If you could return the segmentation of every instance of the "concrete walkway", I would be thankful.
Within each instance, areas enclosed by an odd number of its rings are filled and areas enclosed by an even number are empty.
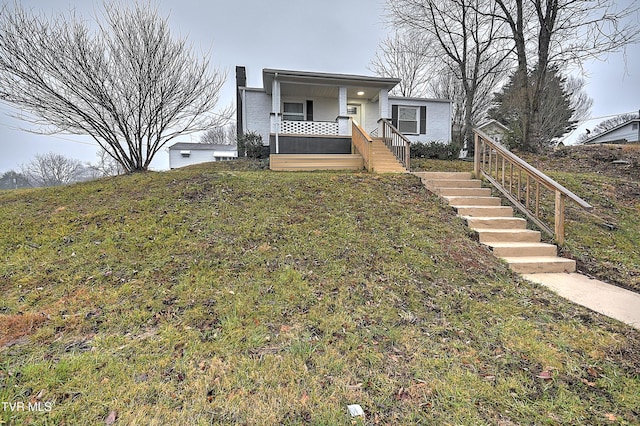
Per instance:
[[[635,328],[640,330],[640,294],[623,289],[577,273],[544,273],[540,274],[522,274],[523,278],[533,282],[541,284],[551,289],[559,295],[573,302],[630,325]]]

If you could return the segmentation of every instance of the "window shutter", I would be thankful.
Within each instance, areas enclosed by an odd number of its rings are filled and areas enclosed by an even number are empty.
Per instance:
[[[398,128],[398,105],[392,105],[392,125],[397,128]]]
[[[306,103],[306,120],[309,121],[313,121],[313,101],[311,100],[307,100]]]
[[[426,110],[426,106],[421,106],[420,109],[420,134],[426,134],[426,116],[427,112]]]

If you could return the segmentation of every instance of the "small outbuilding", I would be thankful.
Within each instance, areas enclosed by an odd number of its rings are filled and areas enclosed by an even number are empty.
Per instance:
[[[238,157],[237,149],[236,145],[224,145],[196,143],[177,143],[169,147],[169,167],[173,169],[201,163],[232,160]]]
[[[497,142],[502,144],[509,130],[506,126],[494,119],[492,119],[477,126],[477,128]]]

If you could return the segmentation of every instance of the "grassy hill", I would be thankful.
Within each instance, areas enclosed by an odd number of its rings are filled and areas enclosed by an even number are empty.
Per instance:
[[[0,424],[351,424],[346,405],[359,403],[366,411],[366,424],[634,424],[640,422],[640,332],[567,302],[542,288],[519,279],[468,236],[463,223],[413,176],[383,176],[360,173],[279,173],[247,170],[241,163],[223,163],[168,172],[116,177],[67,187],[0,193],[0,401],[40,404],[41,412],[1,410]]]

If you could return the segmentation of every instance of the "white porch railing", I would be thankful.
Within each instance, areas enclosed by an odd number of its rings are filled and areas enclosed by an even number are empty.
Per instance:
[[[312,135],[339,135],[339,126],[337,122],[311,121],[290,121],[282,120],[280,128],[280,133],[283,134]]]

